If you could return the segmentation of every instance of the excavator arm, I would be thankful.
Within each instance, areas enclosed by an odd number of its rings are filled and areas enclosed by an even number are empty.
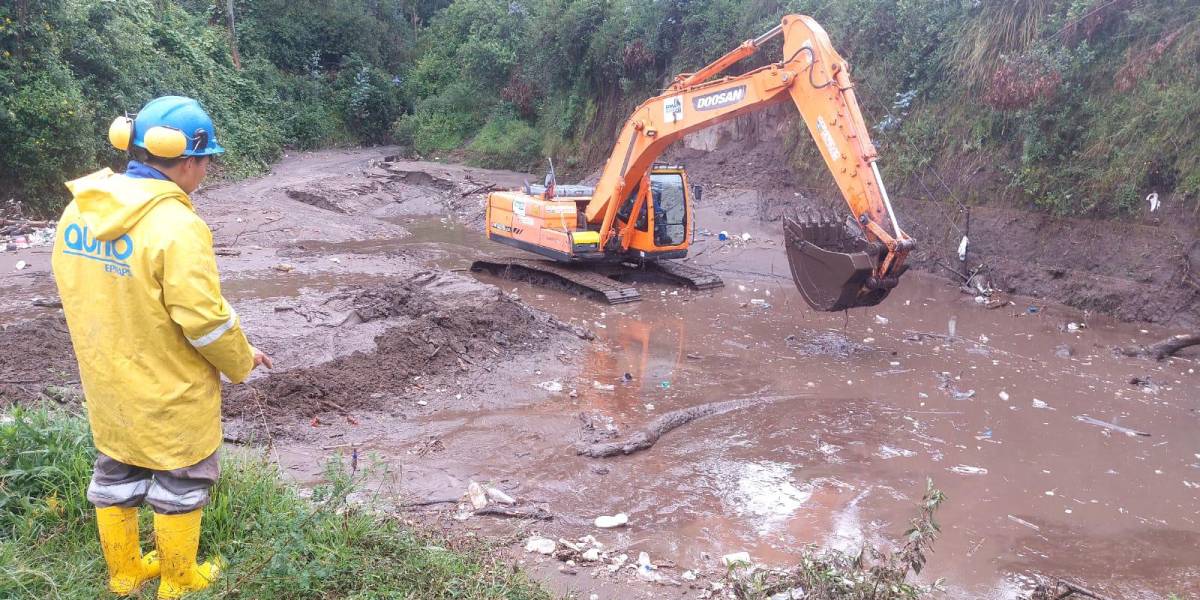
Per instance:
[[[646,177],[658,157],[671,144],[687,134],[790,99],[800,113],[848,205],[861,234],[861,244],[849,243],[831,230],[841,230],[842,224],[787,221],[785,226],[790,264],[796,284],[809,303],[820,310],[836,310],[879,303],[906,268],[904,260],[915,244],[900,227],[876,164],[878,157],[857,102],[847,63],[834,49],[824,29],[809,16],[788,15],[773,30],[749,41],[698,71],[679,75],[665,92],[642,103],[625,123],[585,212],[588,223],[598,227],[602,246],[628,245],[614,222],[620,202]],[[737,76],[716,77],[731,65],[754,54],[764,43],[782,35],[784,60]]]

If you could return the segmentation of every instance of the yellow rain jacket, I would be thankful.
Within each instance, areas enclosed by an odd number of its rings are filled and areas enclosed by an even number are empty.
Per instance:
[[[253,355],[236,315],[221,294],[210,229],[193,210],[189,196],[171,181],[131,178],[105,169],[66,184],[74,196],[58,224],[52,264],[78,363],[95,445],[103,453],[123,463],[158,470],[169,470],[192,465],[212,454],[222,442],[219,372],[235,383],[243,381],[253,368]]]

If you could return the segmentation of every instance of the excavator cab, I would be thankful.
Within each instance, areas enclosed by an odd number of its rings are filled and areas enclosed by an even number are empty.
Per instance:
[[[618,209],[616,215],[619,225],[628,226],[636,206],[638,213],[630,229],[626,229],[630,238],[629,248],[642,257],[675,258],[685,256],[689,245],[692,224],[693,188],[688,186],[686,172],[682,166],[654,165],[648,177],[649,192],[640,203],[639,201],[645,181],[634,187]]]

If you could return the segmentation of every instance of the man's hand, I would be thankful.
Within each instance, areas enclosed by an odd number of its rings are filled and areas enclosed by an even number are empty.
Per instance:
[[[256,348],[252,346],[254,369],[260,366],[264,366],[268,369],[273,369],[273,362],[271,358]]]

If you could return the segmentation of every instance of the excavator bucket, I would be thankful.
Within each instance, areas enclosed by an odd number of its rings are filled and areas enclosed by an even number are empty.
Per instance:
[[[857,307],[874,306],[888,296],[889,289],[875,289],[869,286],[879,253],[877,246],[868,243],[858,231],[852,232],[846,224],[835,219],[819,216],[789,217],[784,219],[785,245],[794,282],[806,302],[813,308],[820,311],[838,311]]]

